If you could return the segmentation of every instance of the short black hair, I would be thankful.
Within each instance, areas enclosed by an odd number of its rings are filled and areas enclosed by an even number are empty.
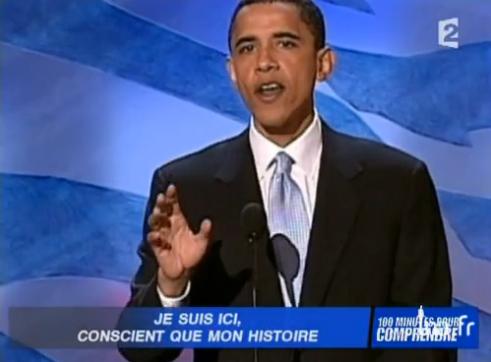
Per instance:
[[[318,6],[311,0],[240,0],[234,11],[229,25],[228,36],[228,42],[229,50],[232,51],[232,46],[231,42],[232,38],[232,34],[237,16],[240,10],[247,6],[255,4],[274,3],[285,3],[295,5],[299,10],[301,19],[309,28],[314,37],[316,50],[322,49],[325,45],[325,25],[323,15]]]

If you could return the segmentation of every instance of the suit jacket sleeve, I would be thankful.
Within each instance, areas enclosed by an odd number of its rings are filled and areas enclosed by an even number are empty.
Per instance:
[[[427,169],[423,163],[418,162],[411,174],[410,188],[403,214],[395,259],[390,295],[392,305],[401,306],[450,306],[452,292],[448,253],[444,230],[435,189]],[[442,350],[420,350],[390,351],[381,351],[378,361],[396,361],[445,362],[456,361],[456,351]]]
[[[139,268],[131,283],[131,297],[125,308],[134,307],[163,307],[157,292],[157,276],[158,266],[157,261],[151,248],[146,239],[146,236],[149,231],[147,221],[150,214],[154,206],[158,193],[164,192],[169,183],[168,178],[165,178],[161,169],[157,169],[154,173],[151,186],[150,195],[146,208],[145,215],[143,222],[143,231],[142,240],[138,249],[138,254],[141,260]],[[177,358],[181,352],[181,349],[148,349],[126,348],[119,347],[120,353],[129,361],[147,362],[154,361],[171,361]],[[118,328],[123,328],[124,310]]]

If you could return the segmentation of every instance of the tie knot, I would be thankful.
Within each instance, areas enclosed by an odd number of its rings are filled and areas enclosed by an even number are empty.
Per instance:
[[[287,153],[283,152],[279,152],[276,156],[275,158],[276,164],[276,168],[275,172],[278,174],[290,174],[293,162],[295,162],[293,160]]]

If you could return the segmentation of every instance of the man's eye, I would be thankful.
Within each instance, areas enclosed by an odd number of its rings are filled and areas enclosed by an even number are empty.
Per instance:
[[[296,43],[292,41],[288,40],[280,40],[279,43],[280,46],[284,48],[292,48],[296,47]]]
[[[251,44],[241,46],[238,50],[239,54],[250,53],[254,48],[255,47]]]

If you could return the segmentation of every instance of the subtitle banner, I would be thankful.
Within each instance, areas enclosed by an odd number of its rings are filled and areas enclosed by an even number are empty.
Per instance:
[[[9,315],[9,337],[23,344],[35,348],[109,348],[122,347],[145,348],[259,348],[272,349],[370,348],[477,348],[479,335],[478,312],[476,308],[375,308],[371,324],[371,307],[275,308],[266,307],[252,308],[129,308],[125,309],[117,308],[26,308],[10,308]],[[369,334],[372,342],[369,346]]]
[[[105,308],[13,308],[10,312],[10,331],[12,338],[32,347],[45,348],[103,348],[107,347],[162,348],[366,348],[368,343],[370,312],[370,307],[349,308],[201,308],[188,307],[184,308],[128,308],[121,314],[122,310]]]

